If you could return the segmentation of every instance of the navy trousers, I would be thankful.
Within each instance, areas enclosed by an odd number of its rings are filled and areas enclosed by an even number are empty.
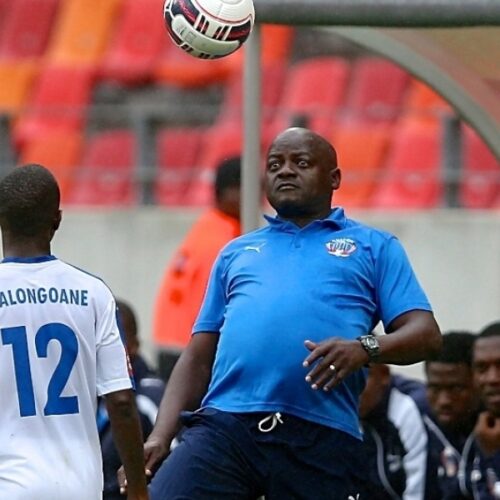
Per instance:
[[[253,500],[264,494],[266,500],[308,499],[313,500],[359,500],[357,486],[362,479],[361,441],[346,433],[284,414],[281,422],[274,422],[274,428],[268,432],[262,432],[257,425],[269,414],[262,413],[240,414],[229,413],[211,409],[205,409],[192,413],[185,413],[182,417],[185,428],[182,440],[157,471],[150,485],[150,500]]]

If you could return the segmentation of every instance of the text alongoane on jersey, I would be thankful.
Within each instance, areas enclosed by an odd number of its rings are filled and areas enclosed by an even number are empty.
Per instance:
[[[11,306],[19,304],[36,304],[55,303],[82,306],[88,306],[88,290],[82,289],[48,288],[41,287],[39,288],[21,288],[4,290],[0,290],[0,307]]]

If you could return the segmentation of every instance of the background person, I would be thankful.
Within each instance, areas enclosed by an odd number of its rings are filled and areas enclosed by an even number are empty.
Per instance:
[[[425,362],[425,371],[427,382],[427,396],[431,413],[423,417],[429,437],[428,467],[426,481],[426,500],[466,499],[472,497],[471,491],[467,487],[463,473],[467,463],[473,460],[472,446],[474,438],[473,431],[479,411],[479,397],[474,383],[472,367],[472,352],[475,335],[469,332],[449,332],[443,335],[442,351]]]
[[[0,392],[3,401],[0,419],[0,496],[6,499],[71,500],[94,500],[102,497],[102,464],[96,422],[97,395],[104,396],[119,452],[129,479],[128,499],[147,499],[141,434],[126,354],[116,320],[115,301],[110,291],[102,281],[61,261],[51,254],[51,241],[61,222],[60,193],[56,180],[48,170],[38,164],[16,168],[0,181],[0,221],[4,259],[0,265]]]
[[[118,322],[121,326],[134,375],[136,390],[136,400],[142,431],[143,441],[147,438],[154,425],[165,384],[148,365],[140,353],[140,341],[138,335],[138,327],[136,315],[130,304],[123,300],[117,299]],[[118,483],[117,472],[121,465],[121,461],[116,445],[105,402],[102,398],[98,404],[97,421],[103,459],[104,484],[103,495],[103,500],[118,500],[123,499]]]
[[[192,227],[175,253],[165,272],[155,301],[153,321],[153,338],[159,350],[159,367],[162,378],[167,379],[181,351],[189,341],[193,324],[199,311],[212,265],[220,249],[228,242],[240,234],[240,201],[241,161],[239,157],[224,159],[217,169],[214,184],[214,206],[203,213]]]
[[[424,500],[427,454],[427,437],[421,413],[415,401],[408,395],[401,392],[394,384],[389,366],[382,364],[371,364],[365,388],[360,396],[360,416],[363,429],[364,443],[365,468],[371,479],[363,498],[386,500],[387,499]]]
[[[268,500],[294,497],[356,499],[358,481],[364,481],[358,415],[358,397],[365,383],[364,367],[368,361],[407,364],[419,361],[440,348],[440,334],[429,304],[396,237],[346,218],[341,208],[330,209],[332,193],[341,185],[335,150],[325,139],[307,129],[291,128],[278,135],[268,151],[265,179],[267,197],[278,217],[267,217],[269,225],[234,240],[221,251],[214,265],[205,298],[191,338],[169,380],[154,430],[145,445],[147,468],[153,468],[168,454],[171,441],[181,425],[180,411],[199,410],[183,414],[182,421],[187,427],[182,440],[159,469],[150,486],[151,498],[249,498],[263,494]],[[388,334],[378,338],[368,334],[381,319]]]
[[[485,500],[500,499],[500,322],[494,322],[484,328],[479,334],[474,344],[473,355],[473,366],[475,378],[485,410],[479,416],[474,430],[476,453],[472,464],[472,468],[468,469],[466,474],[467,480],[471,482],[474,499]]]

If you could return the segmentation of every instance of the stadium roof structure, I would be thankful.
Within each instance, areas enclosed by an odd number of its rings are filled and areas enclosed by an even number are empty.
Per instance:
[[[243,157],[243,229],[248,230],[257,227],[259,180],[252,166],[259,162],[259,120],[260,86],[255,83],[260,80],[259,64],[260,42],[258,23],[317,26],[342,36],[391,60],[430,86],[453,106],[461,118],[477,131],[496,156],[500,159],[500,0],[254,0],[257,25],[245,48],[244,97],[244,117],[245,143]]]

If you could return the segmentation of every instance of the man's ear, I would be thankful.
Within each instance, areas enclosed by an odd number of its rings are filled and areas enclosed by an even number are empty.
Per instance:
[[[341,172],[340,168],[336,167],[331,171],[332,185],[333,190],[337,190],[340,186],[341,182]]]
[[[53,226],[53,230],[56,231],[58,230],[61,223],[62,217],[62,211],[60,210],[58,210],[56,215],[54,219]]]

